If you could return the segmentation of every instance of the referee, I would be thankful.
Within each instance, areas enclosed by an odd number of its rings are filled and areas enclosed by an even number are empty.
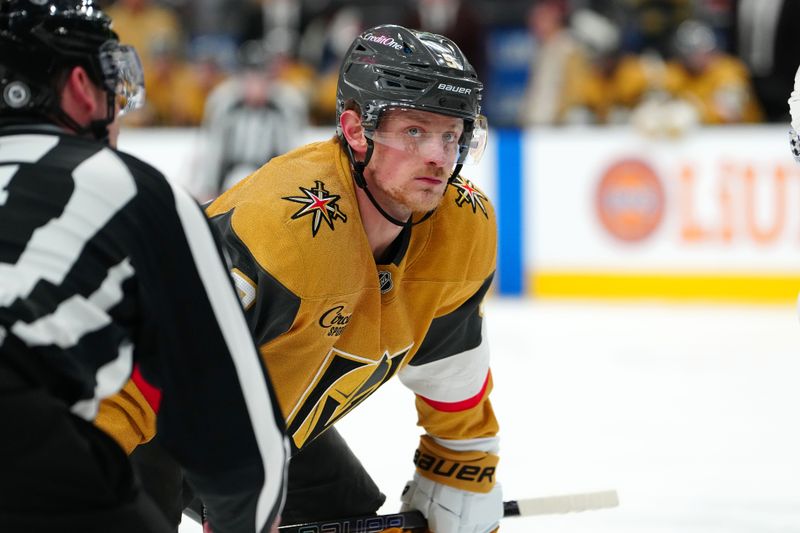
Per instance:
[[[158,419],[160,443],[173,455],[207,506],[214,533],[269,531],[275,524],[284,497],[285,445],[283,426],[266,373],[251,339],[237,297],[202,211],[185,193],[172,187],[157,170],[116,149],[116,115],[142,104],[143,79],[136,51],[119,43],[109,18],[88,0],[0,0],[0,421],[0,531],[5,533],[68,532],[156,533],[170,530],[163,516],[143,494],[122,448],[92,424],[100,400],[120,390],[135,368],[163,392]]]

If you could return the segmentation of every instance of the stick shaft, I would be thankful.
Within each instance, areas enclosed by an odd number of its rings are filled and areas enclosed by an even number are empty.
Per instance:
[[[424,529],[428,526],[425,518],[418,510],[393,514],[366,516],[283,526],[279,528],[280,533],[376,533],[389,528],[400,528],[406,530]],[[614,507],[618,505],[618,498],[615,490],[589,493],[573,494],[518,500],[504,501],[504,517],[545,515],[587,511]]]
[[[558,514],[604,509],[619,506],[617,491],[604,491],[535,498],[516,501],[520,516],[528,516]]]

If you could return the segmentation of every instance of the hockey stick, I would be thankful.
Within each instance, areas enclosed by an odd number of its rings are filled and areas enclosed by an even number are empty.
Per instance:
[[[410,530],[423,529],[427,527],[427,521],[420,511],[410,511],[384,515],[358,517],[283,526],[279,527],[279,533],[376,533],[391,528]],[[616,490],[574,494],[506,501],[504,505],[504,517],[545,515],[594,510],[616,507],[619,503]]]

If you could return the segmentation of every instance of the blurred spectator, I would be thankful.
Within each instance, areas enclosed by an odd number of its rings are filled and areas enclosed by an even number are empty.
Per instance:
[[[314,68],[298,58],[298,49],[300,45],[300,33],[310,8],[321,1],[325,3],[329,0],[240,0],[243,4],[239,14],[240,23],[236,37],[241,45],[259,40],[270,53],[275,64],[281,66],[272,69],[279,74],[281,82],[297,88],[304,100],[308,100],[315,74]]]
[[[298,45],[301,28],[303,12],[303,3],[299,0],[244,0],[241,23],[240,36],[243,41],[263,39],[271,49],[278,53],[293,55]]]
[[[182,48],[173,40],[168,38],[154,41],[150,46],[151,54],[150,70],[146,76],[146,101],[142,108],[123,117],[124,124],[128,126],[196,126],[201,123],[206,99],[210,93],[227,75],[223,66],[226,62],[224,50],[217,41],[206,43],[201,39],[195,40],[190,55],[192,61],[186,62],[183,58]]]
[[[715,35],[709,26],[696,20],[686,20],[677,30],[674,41],[676,57],[683,68],[683,75],[677,95],[685,99],[695,106],[702,122],[708,124],[755,122],[762,120],[762,112],[753,92],[747,68],[741,61],[719,49]]]
[[[179,20],[173,11],[159,5],[150,0],[118,0],[104,11],[113,19],[113,28],[119,36],[121,42],[132,45],[136,48],[141,60],[146,80],[149,76],[155,54],[160,52],[164,42],[174,43],[178,46],[182,45],[182,30]]]
[[[139,126],[166,125],[171,122],[170,117],[178,88],[178,78],[183,76],[183,71],[187,68],[182,59],[182,50],[174,38],[161,38],[152,42],[150,49],[150,66],[145,78],[146,88],[146,99],[143,107],[123,117],[124,123],[128,126]]]
[[[579,88],[575,101],[567,111],[567,123],[604,123],[624,121],[624,107],[618,92],[622,89],[619,78],[622,55],[620,51],[620,37],[618,28],[608,19],[589,9],[579,9],[572,15],[570,27],[572,35],[584,49],[588,63],[584,76],[577,81]]]
[[[203,121],[203,146],[197,171],[188,185],[190,191],[200,202],[212,199],[271,159],[301,144],[301,137],[307,125],[307,112],[306,103],[296,88],[281,80],[286,57],[269,51],[262,41],[248,41],[239,49],[240,69],[235,75],[218,86],[208,98]]]
[[[479,79],[485,79],[485,42],[486,34],[482,21],[470,1],[454,0],[410,0],[413,10],[404,26],[443,35],[454,41],[469,59],[472,65],[477,71]]]
[[[645,103],[652,102],[663,103],[670,99],[670,94],[677,91],[679,84],[683,79],[682,71],[672,68],[654,51],[641,54],[626,53],[620,48],[621,40],[619,28],[609,19],[589,9],[580,9],[573,14],[570,25],[573,36],[585,49],[589,65],[585,77],[578,81],[579,89],[575,108],[570,109],[567,120],[571,123],[604,123],[619,124],[629,122],[634,111]]]
[[[789,118],[786,103],[786,95],[792,90],[795,71],[800,57],[800,40],[797,35],[800,25],[800,3],[796,0],[735,0],[734,7],[732,40],[734,53],[745,62],[750,71],[755,92],[762,105],[766,119],[773,122],[788,122]]]
[[[145,79],[145,88],[147,97],[145,107],[123,117],[123,122],[128,126],[147,126],[165,123],[166,117],[165,112],[171,104],[165,101],[165,97],[170,94],[175,76],[172,70],[182,68],[181,53],[183,48],[182,31],[178,17],[170,10],[156,4],[151,0],[116,0],[106,11],[113,20],[113,29],[118,33],[121,42],[135,46],[141,61]]]
[[[177,96],[173,98],[173,108],[167,124],[175,126],[197,126],[201,124],[204,116],[206,101],[213,90],[227,78],[230,71],[234,66],[236,53],[230,40],[210,35],[196,38],[191,42],[189,57],[188,69],[184,69],[177,81],[176,91]]]
[[[168,0],[170,5],[175,7],[181,19],[185,33],[190,39],[201,36],[226,36],[238,44],[242,25],[241,18],[246,6],[251,0]]]
[[[336,113],[336,89],[341,61],[350,44],[365,27],[362,11],[356,7],[348,6],[341,7],[331,6],[320,15],[311,21],[303,34],[299,50],[300,58],[313,67],[317,72],[310,98],[310,120],[316,125],[334,125]]]
[[[622,7],[623,19],[623,46],[627,51],[655,53],[662,57],[669,57],[671,49],[672,38],[679,25],[685,20],[692,16],[694,5],[697,0],[616,0]]]
[[[562,124],[566,122],[568,111],[581,101],[581,80],[585,78],[587,68],[585,55],[581,48],[566,27],[566,2],[562,0],[539,0],[529,10],[527,20],[529,30],[532,34],[536,45],[525,93],[521,104],[520,119],[523,126],[535,125]]]

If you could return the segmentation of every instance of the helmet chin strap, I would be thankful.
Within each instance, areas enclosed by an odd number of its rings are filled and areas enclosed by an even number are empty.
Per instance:
[[[109,144],[109,137],[108,126],[115,120],[115,98],[113,94],[107,92],[107,110],[105,119],[93,120],[86,125],[82,126],[64,111],[61,107],[56,105],[54,113],[57,120],[80,136],[89,136],[105,144]]]
[[[404,228],[417,225],[425,221],[434,214],[435,209],[430,210],[417,221],[413,221],[411,217],[404,222],[399,220],[386,212],[375,198],[369,189],[363,173],[365,168],[370,160],[374,149],[374,145],[372,139],[366,138],[367,150],[364,161],[357,161],[348,142],[344,140],[345,149],[353,169],[354,179],[359,188],[363,190],[372,204],[384,218],[393,224]],[[458,175],[463,165],[460,163],[455,166],[453,173],[448,179],[448,185],[452,183]]]

